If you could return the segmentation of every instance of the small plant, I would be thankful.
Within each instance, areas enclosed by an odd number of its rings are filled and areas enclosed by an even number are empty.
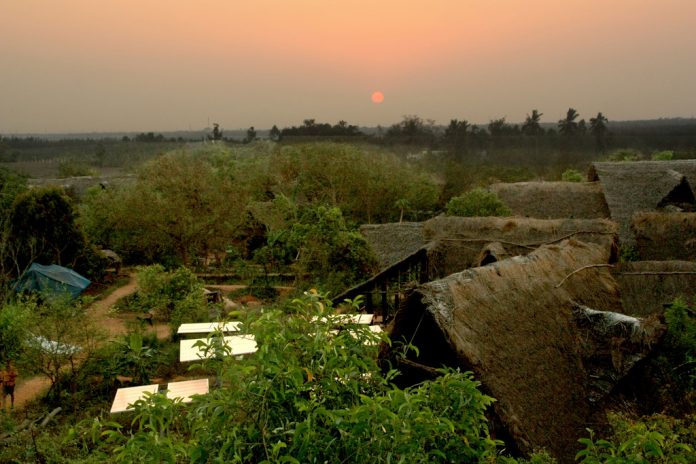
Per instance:
[[[634,262],[640,260],[640,256],[636,247],[628,245],[622,245],[619,249],[619,256],[620,262]]]
[[[481,188],[477,188],[459,196],[450,199],[446,206],[447,215],[452,216],[475,217],[498,216],[507,216],[511,214],[510,210],[498,197],[495,193],[489,192]]]
[[[672,160],[674,156],[674,152],[670,150],[664,150],[662,151],[658,151],[654,152],[651,156],[651,160],[658,161],[667,161]]]
[[[75,177],[86,176],[93,176],[97,173],[86,164],[82,162],[74,160],[67,160],[61,162],[58,167],[58,177],[61,178]]]
[[[567,182],[581,182],[584,180],[584,176],[578,171],[574,169],[566,169],[562,174],[562,181]]]
[[[608,159],[610,161],[637,161],[643,158],[642,154],[636,150],[632,149],[618,149],[609,154]]]
[[[690,417],[683,421],[665,416],[657,415],[639,419],[631,419],[619,414],[609,414],[608,418],[613,430],[612,436],[607,439],[595,439],[593,431],[588,429],[590,437],[578,440],[585,447],[575,455],[578,462],[588,464],[613,463],[620,464],[627,463],[658,463],[691,462],[694,455],[693,441],[696,431],[696,425]]]

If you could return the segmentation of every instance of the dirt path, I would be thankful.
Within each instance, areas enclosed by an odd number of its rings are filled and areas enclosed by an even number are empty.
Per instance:
[[[87,310],[108,333],[108,340],[113,340],[119,336],[127,333],[127,320],[109,312],[117,301],[123,297],[133,293],[137,290],[137,285],[134,274],[131,274],[129,282],[125,285],[117,289],[105,298],[93,303]],[[45,376],[35,376],[35,377],[20,379],[17,383],[15,391],[15,409],[21,409],[28,402],[36,398],[48,389],[50,385],[50,381]]]

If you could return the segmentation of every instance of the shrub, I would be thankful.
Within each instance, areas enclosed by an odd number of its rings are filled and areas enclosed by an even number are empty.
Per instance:
[[[453,216],[474,217],[497,216],[506,216],[511,214],[510,210],[498,197],[495,193],[489,192],[481,188],[477,188],[460,196],[454,197],[447,203],[446,207],[447,215]]]
[[[579,462],[590,464],[611,462],[619,464],[626,463],[657,463],[692,462],[696,443],[696,423],[694,415],[683,420],[660,415],[656,415],[640,419],[631,419],[619,414],[609,414],[608,418],[613,430],[612,436],[607,439],[595,439],[593,432],[589,429],[590,437],[578,440],[585,448],[577,453],[576,458]]]
[[[674,152],[670,150],[665,150],[663,151],[658,151],[654,152],[651,156],[651,160],[660,161],[667,161],[672,160],[674,156]]]
[[[207,304],[203,292],[203,286],[192,271],[183,266],[173,271],[165,271],[162,265],[152,265],[138,268],[136,277],[138,284],[137,298],[128,305],[130,309],[151,312],[157,319],[169,322],[174,329],[183,322],[196,322],[208,320]]]
[[[78,161],[74,160],[61,161],[58,167],[58,177],[61,178],[73,177],[88,176],[92,176],[96,175],[95,171],[83,162]]]
[[[585,178],[580,172],[574,169],[566,169],[562,174],[562,181],[567,182],[583,182]]]
[[[618,149],[609,154],[608,159],[610,161],[637,161],[642,159],[643,157],[641,153],[634,149]]]

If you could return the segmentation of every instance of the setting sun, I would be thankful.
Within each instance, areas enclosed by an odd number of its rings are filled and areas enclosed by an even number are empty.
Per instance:
[[[384,95],[381,91],[376,91],[372,93],[371,98],[372,102],[376,104],[381,104],[384,100]]]

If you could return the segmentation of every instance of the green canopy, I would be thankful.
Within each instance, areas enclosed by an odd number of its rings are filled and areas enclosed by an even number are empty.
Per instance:
[[[50,265],[46,266],[34,263],[30,267],[20,278],[15,285],[14,290],[18,292],[25,291],[54,294],[68,293],[74,298],[78,296],[90,284],[89,280],[72,270],[58,265]]]

